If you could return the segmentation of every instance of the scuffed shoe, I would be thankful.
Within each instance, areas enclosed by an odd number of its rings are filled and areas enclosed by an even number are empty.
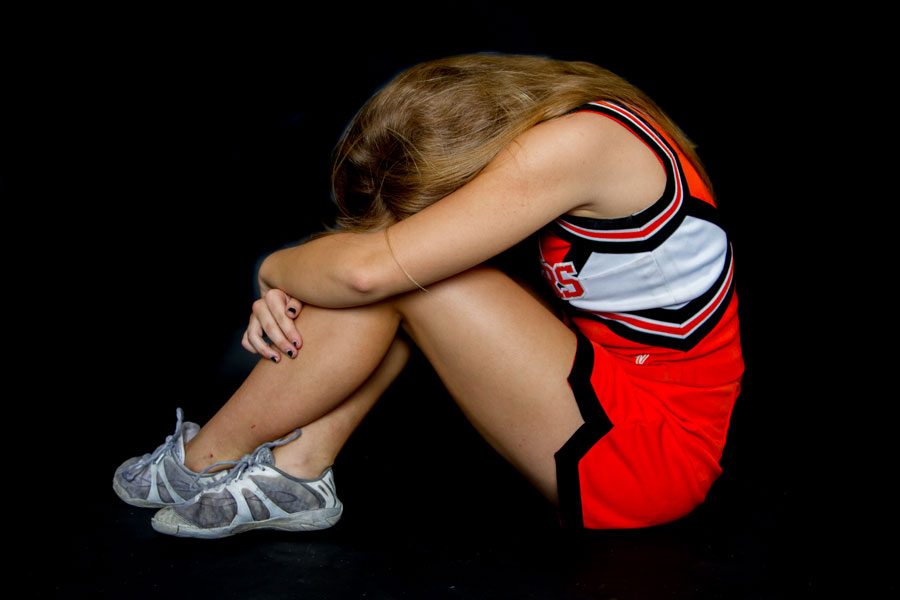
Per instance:
[[[291,531],[305,531],[329,528],[338,522],[342,513],[342,505],[336,496],[332,467],[327,468],[319,478],[306,480],[294,477],[277,468],[271,448],[288,443],[300,435],[299,428],[286,438],[260,445],[253,453],[246,455],[236,462],[220,463],[233,465],[221,481],[204,490],[187,503],[161,509],[153,516],[152,525],[157,532],[181,537],[220,538],[255,529],[273,529]]]
[[[113,480],[113,490],[125,502],[133,506],[158,508],[173,505],[183,504],[208,486],[224,478],[228,474],[223,471],[210,474],[199,474],[187,468],[184,464],[184,445],[199,432],[200,426],[191,422],[183,422],[183,412],[181,408],[176,408],[177,423],[174,433],[166,437],[165,442],[155,449],[153,453],[128,459],[116,469]]]

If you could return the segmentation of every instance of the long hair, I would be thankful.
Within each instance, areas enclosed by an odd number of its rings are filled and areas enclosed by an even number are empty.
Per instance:
[[[423,63],[405,70],[374,94],[355,115],[336,146],[332,175],[332,196],[338,208],[337,229],[343,231],[367,231],[381,229],[420,211],[469,182],[515,138],[536,124],[565,114],[583,104],[595,100],[617,101],[638,109],[660,126],[690,159],[711,191],[709,180],[695,152],[693,143],[647,95],[614,73],[588,62],[570,62],[535,56],[476,54],[446,58]]]

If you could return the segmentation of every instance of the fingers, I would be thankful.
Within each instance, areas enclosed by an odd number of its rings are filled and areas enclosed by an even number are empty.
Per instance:
[[[286,308],[287,315],[292,319],[296,319],[303,305],[297,300],[289,296]]]
[[[267,333],[264,329],[263,323],[260,319],[258,305],[260,303],[264,304],[262,310],[266,312],[265,303],[261,300],[257,300],[253,305],[254,311],[250,318],[250,322],[242,340],[242,346],[252,353],[257,353],[261,356],[277,363],[281,357],[279,353],[268,344],[264,337]]]
[[[296,357],[302,344],[302,339],[294,323],[302,307],[302,303],[288,296],[282,290],[270,289],[262,297],[254,302],[248,326],[242,337],[241,344],[248,352],[255,353],[276,363],[280,361],[283,353],[292,358]]]
[[[242,337],[241,342],[242,347],[252,354],[256,354],[257,352],[254,346],[250,343],[248,335],[249,330],[245,330]]]
[[[276,346],[293,358],[303,342],[295,325],[294,320],[299,313],[301,306],[300,302],[289,297],[282,290],[272,289],[264,296],[271,317],[277,325],[278,329],[276,333],[281,338],[276,338],[264,321],[263,325],[268,336]]]

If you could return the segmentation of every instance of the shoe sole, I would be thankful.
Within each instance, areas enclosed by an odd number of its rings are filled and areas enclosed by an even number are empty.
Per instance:
[[[206,529],[180,525],[173,525],[159,521],[154,517],[151,522],[153,529],[161,533],[175,536],[206,539],[217,539],[256,529],[269,529],[295,532],[320,530],[332,527],[340,520],[342,513],[342,504],[338,504],[336,507],[306,511],[285,517],[272,518],[261,521],[253,521],[230,526]]]
[[[182,503],[168,503],[154,502],[137,498],[129,497],[123,487],[119,483],[117,479],[113,479],[113,489],[117,496],[124,502],[132,506],[143,508],[163,508],[169,506],[173,506]]]

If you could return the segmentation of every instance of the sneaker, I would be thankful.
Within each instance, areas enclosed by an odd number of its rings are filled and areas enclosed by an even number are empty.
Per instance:
[[[188,503],[159,510],[152,519],[152,526],[158,532],[181,537],[220,538],[255,529],[272,529],[290,531],[305,531],[329,528],[338,522],[342,513],[342,505],[336,496],[333,472],[330,466],[317,479],[299,479],[277,468],[271,448],[288,443],[300,435],[300,429],[278,441],[262,444],[252,453],[235,462],[222,481],[204,490]]]
[[[183,422],[183,412],[181,408],[176,408],[177,423],[174,433],[166,437],[165,442],[155,449],[153,453],[129,459],[120,465],[115,472],[113,482],[113,490],[123,501],[133,506],[158,508],[173,505],[182,504],[196,495],[206,487],[224,478],[227,473],[221,472],[200,475],[184,466],[184,448],[186,443],[196,435],[200,428],[197,424],[190,422]]]

